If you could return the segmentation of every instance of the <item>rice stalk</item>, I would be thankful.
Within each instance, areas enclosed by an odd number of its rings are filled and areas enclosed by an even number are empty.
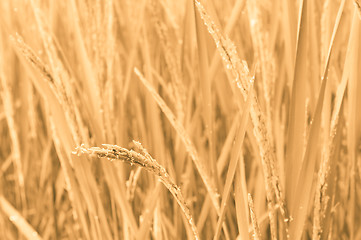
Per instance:
[[[15,120],[15,113],[13,103],[12,95],[8,85],[8,83],[3,74],[0,74],[0,93],[1,97],[4,107],[4,112],[7,124],[9,129],[12,145],[12,159],[15,169],[15,173],[17,177],[17,182],[19,187],[18,192],[19,190],[20,199],[19,199],[25,209],[26,207],[26,201],[24,177],[24,173],[21,155],[21,151],[20,142],[18,134],[18,129]]]
[[[273,112],[272,107],[274,100],[273,98],[274,94],[275,72],[275,60],[272,54],[270,44],[270,42],[265,40],[270,38],[269,33],[264,23],[265,20],[263,18],[267,19],[267,13],[264,8],[266,7],[255,1],[247,1],[247,6],[249,18],[251,34],[252,38],[252,42],[255,49],[255,59],[257,59],[260,66],[259,70],[260,74],[260,81],[262,84],[262,92],[264,97],[265,115],[269,136],[273,138],[272,122]]]
[[[358,15],[361,21],[361,4],[360,0],[354,0],[354,5],[357,10]]]
[[[296,185],[300,167],[302,163],[302,159],[304,152],[304,148],[300,147],[304,145],[305,139],[304,128],[306,124],[304,120],[306,119],[305,112],[306,114],[306,85],[304,82],[307,77],[307,63],[309,59],[307,52],[309,48],[309,34],[310,22],[309,4],[309,0],[303,0],[300,4],[300,9],[297,39],[297,45],[293,76],[291,99],[288,120],[289,123],[287,137],[287,146],[285,159],[287,160],[286,165],[286,179],[289,179],[286,183],[287,194],[287,198],[290,208],[290,214],[293,214],[292,210],[294,203]]]
[[[129,150],[115,145],[103,144],[104,148],[94,147],[90,147],[88,148],[83,145],[76,148],[75,154],[81,155],[84,154],[91,155],[95,155],[99,158],[105,158],[112,162],[117,161],[124,162],[130,164],[131,166],[135,165],[139,166],[157,176],[174,197],[180,207],[186,218],[188,223],[192,230],[194,239],[199,239],[197,229],[194,223],[194,221],[189,209],[186,204],[186,202],[180,189],[174,182],[170,177],[167,171],[153,158],[151,156],[147,151],[139,142],[133,141],[136,146],[138,147],[140,152],[137,152],[133,150]]]
[[[137,48],[138,43],[140,38],[142,24],[145,17],[146,2],[147,4],[148,0],[144,0],[140,2],[142,3],[138,3],[137,12],[137,18],[139,18],[139,20],[134,23],[134,21],[130,21],[129,25],[131,28],[131,33],[132,35],[130,48],[127,59],[126,69],[124,82],[122,87],[123,87],[122,99],[125,101],[126,98],[129,93],[129,85],[131,81],[132,72],[133,72],[136,60]]]
[[[251,220],[253,228],[253,234],[254,240],[261,240],[261,236],[260,231],[258,224],[257,218],[255,212],[253,201],[251,194],[248,194],[248,203],[250,211]]]
[[[288,80],[287,84],[291,84],[291,81],[293,77],[294,69],[294,63],[296,51],[295,47],[297,42],[297,12],[295,6],[295,2],[291,2],[287,0],[281,0],[280,4],[281,10],[281,14],[280,19],[282,19],[281,23],[282,27],[281,26],[283,36],[282,40],[284,41],[285,47],[285,61],[283,62],[285,69],[286,76]]]
[[[73,31],[74,37],[74,43],[77,49],[76,53],[79,58],[78,63],[81,67],[84,79],[83,89],[89,99],[85,102],[88,110],[89,108],[90,114],[94,117],[90,118],[92,128],[98,139],[102,140],[104,133],[99,129],[103,129],[104,124],[102,121],[102,108],[100,98],[100,89],[97,89],[97,81],[96,76],[93,69],[89,55],[86,50],[85,37],[81,32],[80,19],[79,15],[79,11],[76,5],[76,2],[72,0],[69,7],[70,13],[74,19],[73,25],[71,25]]]
[[[359,93],[361,89],[359,82],[360,76],[360,65],[361,53],[360,41],[361,37],[360,24],[360,20],[357,16],[356,9],[354,9],[353,14],[351,30],[349,39],[351,47],[349,56],[351,60],[350,61],[351,68],[349,73],[348,90],[347,96],[348,96],[348,106],[347,142],[347,146],[349,153],[347,169],[349,173],[348,179],[347,181],[349,185],[349,203],[347,207],[348,214],[347,219],[349,222],[350,239],[354,239],[358,225],[357,216],[356,214],[358,206],[357,202],[358,196],[357,197],[358,182],[356,176],[358,156],[357,148],[361,138],[361,127],[360,123],[361,119],[361,114],[357,110],[361,100]]]
[[[156,205],[159,199],[160,189],[161,189],[161,185],[157,183],[152,193],[146,201],[147,204],[144,210],[140,220],[141,224],[137,235],[137,239],[140,240],[145,239],[145,238],[150,230],[152,222],[151,220],[153,219],[155,213],[156,207]],[[140,170],[143,168],[139,168]]]
[[[153,8],[153,19],[156,31],[157,34],[161,42],[161,46],[164,52],[165,58],[166,63],[171,77],[171,84],[174,94],[174,101],[176,109],[177,117],[182,122],[184,118],[184,105],[185,101],[184,86],[181,80],[182,79],[180,65],[177,59],[176,49],[176,45],[171,43],[171,30],[167,27],[166,23],[161,20],[160,17],[159,3],[155,3],[155,1],[152,1]],[[177,42],[175,37],[173,37],[173,42]]]
[[[321,54],[321,59],[323,66],[324,64],[324,60],[326,59],[327,55],[328,48],[330,39],[332,33],[330,31],[330,24],[331,2],[330,0],[325,0],[322,7],[321,26],[321,47],[322,45]]]
[[[132,200],[134,197],[137,184],[138,181],[141,174],[141,168],[136,169],[138,170],[132,171],[131,170],[130,176],[127,182],[126,181],[127,189],[127,196],[128,200]]]
[[[15,209],[12,205],[4,196],[0,195],[0,208],[9,219],[17,228],[19,231],[26,239],[31,240],[41,240],[43,239],[35,229],[29,223],[22,215],[22,214]]]
[[[86,221],[85,213],[83,205],[80,202],[81,197],[80,196],[80,192],[79,187],[76,181],[74,172],[72,168],[72,165],[68,157],[61,144],[61,138],[60,138],[55,125],[55,121],[51,117],[50,121],[52,140],[54,144],[56,152],[59,158],[60,163],[64,173],[65,185],[65,189],[67,190],[70,201],[72,204],[71,212],[73,218],[75,222],[80,224],[83,228],[83,233],[85,237],[90,238],[91,235],[89,231],[88,225]]]
[[[237,167],[237,171],[236,176],[234,189],[235,193],[235,197],[234,197],[236,213],[238,230],[240,235],[241,239],[249,239],[249,232],[252,232],[251,226],[249,224],[249,208],[247,202],[247,193],[246,178],[244,158],[242,156],[242,152],[241,155],[241,159]],[[267,219],[267,214],[266,217]]]
[[[209,53],[206,30],[204,29],[201,17],[198,11],[193,7],[195,15],[195,23],[198,55],[199,73],[200,85],[202,97],[202,102],[204,113],[202,116],[204,120],[207,136],[209,144],[208,156],[211,175],[215,181],[216,186],[220,188],[216,164],[215,143],[214,122],[213,118],[214,114],[213,108],[214,104],[211,94],[212,94],[212,79],[209,74],[209,64],[208,57]]]
[[[60,54],[62,51],[54,38],[47,28],[43,19],[41,11],[38,5],[33,1],[35,0],[30,0],[31,5],[41,37],[44,47],[47,56],[50,64],[50,70],[56,91],[62,104],[62,106],[67,114],[68,120],[73,123],[69,124],[72,128],[74,140],[78,145],[82,142],[88,142],[86,133],[82,130],[86,128],[83,123],[80,115],[80,111],[77,105],[76,106],[77,100],[75,94],[75,86],[77,86],[74,79],[70,77],[70,76],[64,65]]]

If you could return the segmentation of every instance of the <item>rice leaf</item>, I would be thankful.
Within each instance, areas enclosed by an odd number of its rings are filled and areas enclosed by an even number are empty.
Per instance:
[[[227,172],[227,175],[224,188],[222,195],[220,214],[218,220],[215,234],[213,239],[215,240],[219,238],[222,224],[225,214],[227,203],[229,198],[230,190],[231,192],[231,187],[236,171],[242,148],[245,135],[246,131],[246,128],[249,116],[249,112],[252,101],[252,95],[253,83],[250,87],[249,93],[250,93],[247,99],[245,106],[236,135],[235,139],[234,146],[231,156],[231,158]]]
[[[39,240],[43,239],[38,233],[28,222],[22,215],[22,214],[18,212],[4,196],[0,196],[0,207],[12,223],[13,223],[26,239],[33,240]]]
[[[325,65],[323,73],[322,82],[320,90],[318,97],[317,105],[315,110],[309,135],[307,143],[306,152],[303,159],[302,166],[298,180],[297,184],[296,193],[300,197],[295,200],[295,204],[292,210],[294,213],[293,217],[294,221],[291,222],[290,231],[290,238],[295,240],[301,239],[303,228],[310,202],[310,196],[314,196],[314,192],[311,190],[314,189],[314,182],[313,178],[307,177],[309,174],[314,172],[315,168],[317,153],[317,149],[318,145],[321,120],[321,116],[323,104],[325,90],[328,78],[329,67],[331,55],[333,47],[333,43],[337,33],[340,19],[343,9],[343,5],[341,2],[338,18],[334,27],[333,35],[330,44],[328,54]]]
[[[290,209],[292,209],[294,205],[295,189],[295,179],[298,179],[300,166],[302,165],[302,158],[304,153],[302,148],[304,140],[304,136],[306,97],[306,92],[307,66],[308,54],[307,56],[308,46],[309,19],[308,6],[308,0],[301,1],[297,41],[297,46],[295,63],[290,107],[289,114],[289,120],[286,156],[286,179],[289,179],[286,182],[287,196],[287,200],[290,205]]]

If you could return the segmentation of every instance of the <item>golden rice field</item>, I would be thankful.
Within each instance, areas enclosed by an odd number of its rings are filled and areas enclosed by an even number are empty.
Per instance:
[[[136,240],[151,239],[302,240],[361,239],[361,0],[223,0],[69,0],[65,1],[39,0],[1,0],[0,8],[0,239],[8,240],[17,239],[69,239],[100,240],[117,239]]]

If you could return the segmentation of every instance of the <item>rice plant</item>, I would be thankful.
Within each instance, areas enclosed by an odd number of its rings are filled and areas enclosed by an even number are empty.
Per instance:
[[[16,0],[0,2],[0,239],[247,239],[298,240],[361,239],[361,113],[358,109],[361,103],[361,2],[357,0],[316,1],[194,0],[171,1],[167,0],[89,0],[85,1]]]

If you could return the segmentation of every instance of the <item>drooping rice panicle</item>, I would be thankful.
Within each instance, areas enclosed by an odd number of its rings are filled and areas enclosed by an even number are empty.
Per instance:
[[[148,152],[142,146],[139,142],[134,141],[134,144],[140,149],[140,153],[133,150],[129,150],[125,148],[120,147],[116,145],[103,144],[103,148],[97,147],[92,147],[88,148],[83,145],[76,148],[75,154],[81,155],[84,154],[90,155],[94,155],[100,158],[105,158],[112,162],[115,161],[119,161],[127,163],[131,165],[131,166],[135,165],[139,166],[157,176],[174,197],[179,205],[186,218],[191,229],[192,230],[194,239],[199,239],[197,229],[194,223],[194,220],[187,205],[180,188],[176,185],[167,172],[156,160],[152,158]]]
[[[275,208],[275,197],[280,205],[280,209],[284,219],[288,221],[288,215],[284,198],[282,192],[279,180],[278,169],[275,157],[273,144],[270,137],[270,134],[267,130],[265,117],[259,105],[256,94],[253,94],[253,103],[250,112],[251,119],[254,126],[254,133],[256,138],[259,143],[260,153],[262,161],[262,165],[265,177],[266,191],[270,209],[276,209]],[[199,1],[195,0],[195,3],[208,30],[215,42],[218,50],[225,64],[227,69],[231,70],[236,83],[244,98],[246,99],[249,86],[254,78],[250,75],[248,67],[245,61],[240,61],[235,47],[232,41],[228,37],[224,37],[215,23],[204,7]],[[275,223],[276,219],[273,211],[271,210],[270,212],[271,225],[274,240],[276,237],[276,228]]]

